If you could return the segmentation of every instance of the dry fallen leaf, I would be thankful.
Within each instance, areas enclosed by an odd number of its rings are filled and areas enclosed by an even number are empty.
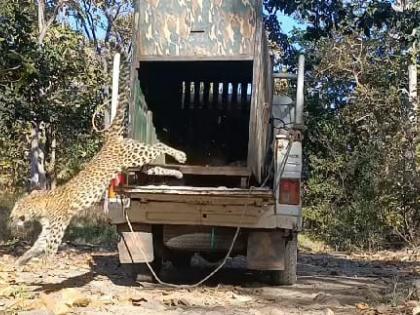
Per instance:
[[[72,306],[79,307],[85,307],[89,305],[91,301],[89,298],[85,297],[80,297],[82,298],[77,298],[72,302]]]
[[[13,290],[12,286],[3,286],[5,287],[0,287],[0,297],[6,297],[6,298],[11,296],[14,290]]]
[[[67,288],[62,290],[61,289],[62,302],[70,306],[77,302],[77,301],[85,299],[85,297],[82,293],[77,290],[73,288]]]
[[[178,305],[187,306],[191,306],[191,304],[188,300],[184,298],[180,298],[178,301]]]
[[[162,303],[163,302],[166,305],[171,307],[180,306],[191,306],[191,304],[187,299],[183,298],[166,298],[168,299],[163,299]]]
[[[369,305],[365,303],[358,303],[357,305],[356,303],[356,308],[359,310],[365,310],[369,309]]]
[[[129,301],[131,301],[132,305],[135,306],[141,306],[143,302],[147,302],[147,299],[146,299],[142,297],[140,298],[130,298]]]
[[[314,302],[318,304],[324,305],[335,306],[340,306],[341,304],[339,300],[333,296],[332,295],[321,292],[322,293],[318,293],[313,299]]]
[[[248,296],[239,295],[234,293],[232,293],[232,298],[238,301],[239,302],[248,302],[252,300],[252,298]]]
[[[41,293],[40,298],[43,303],[47,309],[57,315],[65,314],[71,311],[70,307],[63,303],[53,294],[47,294]]]
[[[55,314],[64,314],[70,312],[72,307],[85,307],[89,305],[91,301],[90,299],[77,290],[73,288],[67,288],[57,292],[49,294],[41,294],[40,298],[46,307]]]

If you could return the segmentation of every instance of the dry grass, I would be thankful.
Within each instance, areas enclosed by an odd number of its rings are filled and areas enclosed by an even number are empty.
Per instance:
[[[97,206],[84,212],[74,218],[66,234],[65,239],[72,242],[80,244],[84,244],[99,245],[109,247],[115,247],[118,237],[115,226],[110,225],[100,206]]]
[[[308,235],[304,233],[299,233],[298,236],[298,241],[299,247],[300,249],[308,252],[317,253],[327,253],[332,251],[332,249],[327,245],[321,241],[315,240]]]

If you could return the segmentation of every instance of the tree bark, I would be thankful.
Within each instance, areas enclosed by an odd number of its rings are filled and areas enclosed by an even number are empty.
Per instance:
[[[43,0],[38,0],[38,30],[40,34],[42,30],[44,28],[45,20],[45,1]]]
[[[38,23],[39,31],[38,42],[41,46],[43,42],[48,30],[52,24],[56,19],[62,6],[64,5],[64,0],[58,2],[53,12],[47,21],[45,13],[46,12],[45,7],[46,7],[45,2],[45,0],[38,0]]]
[[[50,189],[55,189],[56,185],[57,178],[56,173],[56,145],[57,147],[56,130],[54,126],[55,125],[50,125],[48,132],[49,132],[49,153],[50,159],[48,165],[48,177],[49,181],[48,185]]]
[[[31,145],[30,164],[30,189],[40,189],[44,190],[47,189],[47,176],[45,168],[45,150],[44,146],[46,133],[45,130],[45,123],[37,121],[32,124],[30,144]],[[39,33],[38,38],[38,44],[41,46],[44,40],[48,30],[51,25],[55,20],[61,7],[64,3],[64,1],[59,1],[54,11],[47,21],[46,16],[46,4],[45,0],[38,0],[38,29]],[[39,98],[43,93],[39,91]]]
[[[417,83],[417,65],[414,63],[408,66],[409,90],[409,100],[413,113],[413,122],[415,125],[416,129],[418,129],[418,104]]]
[[[45,167],[45,156],[42,147],[42,135],[41,124],[37,122],[32,123],[31,138],[31,149],[30,153],[31,163],[31,169],[30,188],[31,190],[38,189],[45,190],[47,186]]]

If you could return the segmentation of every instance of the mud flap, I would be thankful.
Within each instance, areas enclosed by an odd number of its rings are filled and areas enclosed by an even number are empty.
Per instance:
[[[247,265],[248,269],[261,270],[284,270],[285,268],[284,258],[285,248],[285,242],[284,233],[281,231],[254,231],[249,233],[247,248]]]
[[[121,238],[118,244],[119,259],[121,263],[138,263],[151,262],[154,260],[153,241],[153,234],[150,232],[120,232]],[[141,249],[143,249],[144,254],[143,254]]]

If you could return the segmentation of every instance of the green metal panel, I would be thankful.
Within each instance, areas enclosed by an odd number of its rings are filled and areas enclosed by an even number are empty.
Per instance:
[[[257,20],[262,18],[257,14],[256,6],[259,1],[255,0],[138,0],[139,18],[137,32],[137,46],[139,59],[143,60],[166,57],[168,59],[218,59],[222,58],[241,59],[252,59],[254,48],[254,37]]]
[[[155,128],[154,128],[152,119],[151,118],[151,112],[148,112],[146,103],[138,79],[134,79],[133,90],[134,95],[133,100],[134,104],[133,108],[134,110],[132,121],[132,134],[133,138],[142,142],[149,144],[153,143],[157,141]]]

